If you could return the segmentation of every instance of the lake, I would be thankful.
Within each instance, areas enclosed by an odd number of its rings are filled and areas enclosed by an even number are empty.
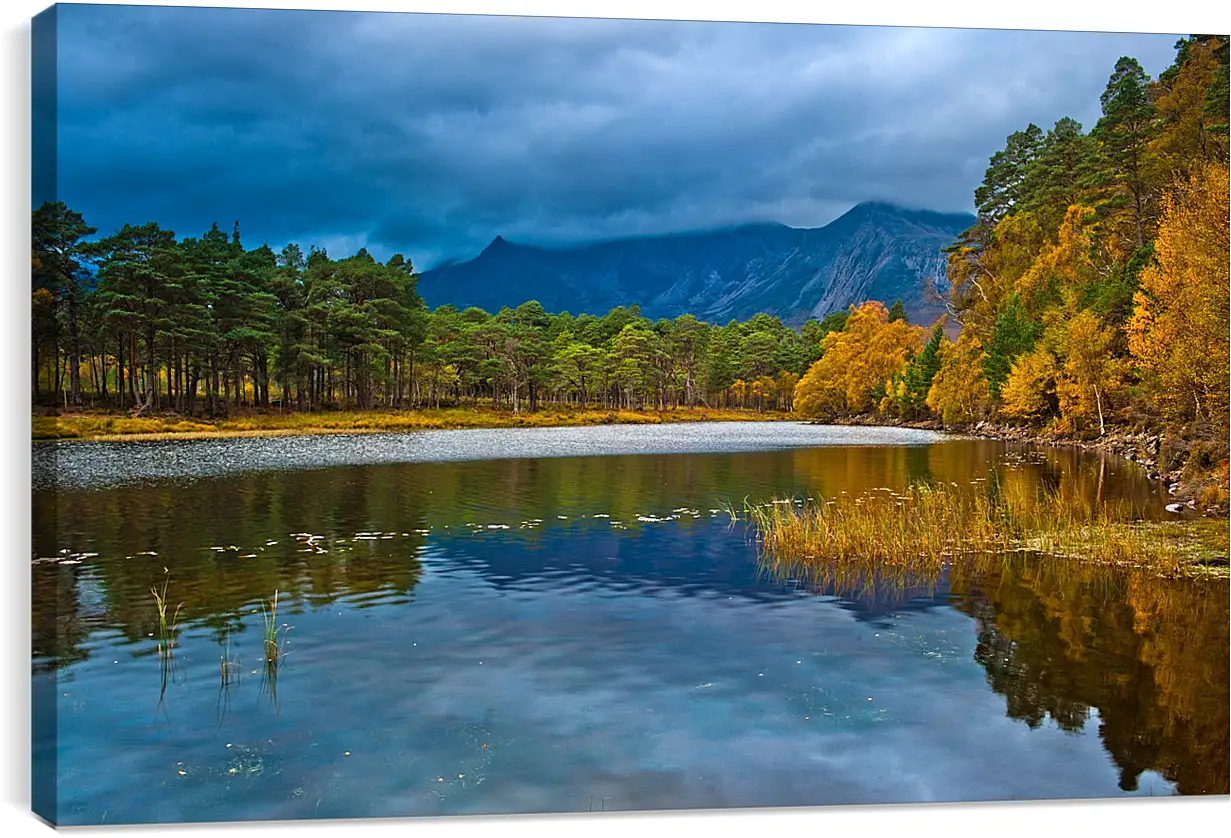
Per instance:
[[[1082,565],[1031,565],[953,572],[932,583],[835,591],[765,572],[751,533],[723,510],[747,502],[831,497],[931,480],[978,488],[989,478],[1062,486],[1107,500],[1130,498],[1150,516],[1164,517],[1165,492],[1133,464],[1105,456],[886,428],[844,428],[764,422],[157,442],[35,444],[33,583],[34,777],[36,809],[64,824],[561,812],[1228,793],[1228,583],[1146,579]],[[277,591],[286,655],[271,678],[261,664],[262,607]],[[154,587],[164,588],[181,630],[171,656],[160,657]]]

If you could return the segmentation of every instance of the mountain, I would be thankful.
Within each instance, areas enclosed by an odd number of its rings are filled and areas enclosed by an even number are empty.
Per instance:
[[[477,306],[493,312],[535,299],[548,310],[601,315],[618,305],[639,304],[644,315],[654,318],[690,313],[706,321],[744,320],[760,312],[774,314],[792,326],[873,298],[888,304],[901,298],[912,323],[930,324],[944,311],[940,301],[928,291],[928,277],[943,291],[946,260],[942,250],[975,221],[972,215],[911,210],[884,203],[862,203],[824,227],[803,230],[769,222],[702,232],[616,240],[567,248],[550,248],[517,244],[498,236],[475,258],[423,272],[418,289],[429,305]]]

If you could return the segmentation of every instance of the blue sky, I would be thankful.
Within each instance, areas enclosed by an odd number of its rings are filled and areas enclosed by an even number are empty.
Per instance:
[[[495,17],[201,8],[68,5],[59,7],[59,197],[106,233],[127,222],[157,221],[183,235],[199,235],[215,220],[226,229],[239,219],[246,244],[323,244],[335,257],[365,246],[380,258],[400,250],[425,269],[443,259],[471,257],[498,233],[514,241],[555,244],[764,221],[819,227],[862,200],[883,200],[943,211],[972,210],[972,191],[1007,134],[1033,121],[1045,128],[1067,114],[1090,128],[1098,118],[1098,98],[1119,55],[1135,55],[1153,77],[1172,61],[1177,34],[1159,35]]]

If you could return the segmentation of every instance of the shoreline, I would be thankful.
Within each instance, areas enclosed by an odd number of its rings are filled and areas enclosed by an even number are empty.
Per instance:
[[[1175,501],[1207,517],[1227,517],[1224,510],[1200,508],[1197,499],[1203,485],[1192,485],[1185,478],[1183,465],[1168,469],[1159,465],[1164,438],[1163,433],[1137,432],[1112,426],[1102,438],[1088,439],[1064,434],[1050,433],[1037,428],[986,421],[981,421],[969,426],[946,427],[938,420],[899,420],[867,416],[852,416],[817,424],[862,426],[902,427],[930,430],[951,436],[969,437],[1027,444],[1042,447],[1106,452],[1137,465],[1146,471],[1148,479],[1161,482]]]
[[[219,420],[189,418],[171,414],[137,418],[125,414],[88,412],[31,416],[31,442],[128,442],[270,437],[377,434],[445,430],[612,425],[683,424],[729,421],[794,421],[817,425],[909,428],[934,431],[948,436],[982,438],[1046,447],[1108,452],[1144,468],[1149,479],[1161,481],[1176,502],[1196,510],[1199,486],[1186,485],[1182,467],[1167,469],[1159,466],[1164,438],[1161,433],[1135,432],[1113,427],[1102,438],[1090,439],[1047,432],[1038,428],[987,421],[959,427],[946,427],[936,419],[906,420],[866,415],[842,417],[826,421],[810,420],[792,413],[741,408],[717,409],[705,407],[637,410],[592,408],[544,410],[520,413],[484,407],[456,407],[402,410],[346,411],[311,413],[255,413]]]
[[[1086,439],[1069,435],[1049,433],[1030,427],[983,421],[968,426],[946,427],[938,420],[900,420],[863,416],[853,416],[819,424],[863,426],[901,427],[931,430],[948,435],[1026,443],[1055,448],[1070,448],[1093,451],[1106,451],[1141,466],[1151,473],[1149,478],[1175,484],[1179,470],[1163,471],[1156,465],[1163,434],[1136,433],[1113,428],[1102,438]]]
[[[552,409],[521,413],[483,408],[460,408],[320,413],[252,414],[224,420],[199,420],[171,415],[139,418],[124,415],[88,413],[32,417],[31,442],[130,442],[236,438],[400,433],[437,430],[677,424],[734,421],[802,421],[796,415],[779,411],[760,412],[752,409],[715,409],[701,407],[668,409],[664,411],[590,408],[570,410]]]

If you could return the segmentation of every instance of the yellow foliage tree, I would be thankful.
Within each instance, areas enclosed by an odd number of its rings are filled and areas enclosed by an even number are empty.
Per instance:
[[[774,396],[776,387],[776,382],[773,376],[769,375],[763,375],[751,382],[749,392],[752,398],[756,401],[758,410],[764,411],[767,402]]]
[[[1057,369],[1055,359],[1049,351],[1042,347],[1021,356],[1013,363],[1007,380],[1001,390],[1002,405],[1001,410],[1005,415],[1017,418],[1036,419],[1044,416],[1051,412],[1053,406],[1048,396],[1054,393]]]
[[[1083,310],[1069,320],[1065,336],[1065,361],[1056,380],[1056,390],[1062,417],[1068,427],[1076,430],[1097,419],[1100,436],[1105,433],[1105,418],[1110,406],[1110,399],[1122,388],[1127,370],[1123,361],[1111,352],[1113,333],[1101,325],[1097,317],[1088,310]]]
[[[925,400],[929,408],[940,417],[945,425],[954,425],[971,422],[984,416],[990,399],[988,385],[983,373],[982,365],[983,353],[981,342],[964,328],[956,344],[946,342],[941,344],[941,364]]]
[[[745,401],[749,388],[747,383],[742,379],[738,379],[729,387],[729,392],[731,399],[735,401],[738,407],[745,407]]]
[[[1180,182],[1164,197],[1162,219],[1155,245],[1156,261],[1143,271],[1133,314],[1127,326],[1129,348],[1166,416],[1173,421],[1210,420],[1225,428],[1228,421],[1228,370],[1231,365],[1231,348],[1228,331],[1231,314],[1228,298],[1231,276],[1228,263],[1229,245],[1229,180],[1226,166],[1208,163]]]
[[[780,408],[789,411],[793,409],[792,403],[793,393],[800,379],[800,375],[781,369],[775,382],[776,392]]]
[[[1057,291],[1068,307],[1073,307],[1086,288],[1100,279],[1091,260],[1093,245],[1092,231],[1088,225],[1094,215],[1093,208],[1081,205],[1074,205],[1069,207],[1057,233],[1057,241],[1041,248],[1029,268],[1020,276],[1015,289],[1029,310],[1037,310],[1039,301],[1044,301]]]
[[[878,301],[870,301],[852,310],[844,331],[828,333],[821,343],[822,357],[814,363],[796,386],[794,396],[795,410],[804,416],[820,418],[865,412],[873,408],[873,396],[885,382],[905,370],[908,355],[922,346],[926,332],[901,320],[890,322],[887,308]]]
[[[949,254],[947,272],[951,287],[951,303],[963,313],[961,320],[965,327],[984,339],[990,338],[997,316],[1003,309],[1024,275],[1029,271],[1038,253],[1047,245],[1048,237],[1036,214],[1024,210],[1006,216],[996,226],[992,234],[995,245],[979,249],[968,247],[958,248]]]

